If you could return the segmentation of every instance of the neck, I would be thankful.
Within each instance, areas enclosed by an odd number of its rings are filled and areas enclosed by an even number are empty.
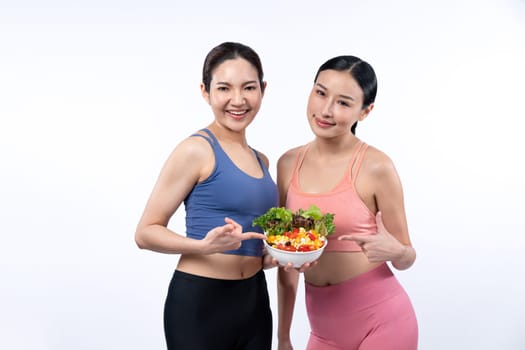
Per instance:
[[[240,144],[247,147],[247,143],[245,129],[238,131],[232,130],[223,126],[223,125],[213,122],[207,127],[215,136],[219,140],[224,143],[233,143]]]
[[[354,135],[349,133],[349,134],[340,137],[332,138],[322,138],[316,137],[311,146],[315,151],[324,156],[329,155],[336,155],[341,153],[345,153],[355,145],[360,140]]]

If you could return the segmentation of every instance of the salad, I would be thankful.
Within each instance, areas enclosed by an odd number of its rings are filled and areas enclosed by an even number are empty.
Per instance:
[[[264,214],[256,218],[252,222],[253,226],[258,226],[262,228],[267,236],[267,243],[273,247],[282,250],[296,252],[304,252],[316,250],[322,248],[326,243],[326,237],[335,231],[334,218],[334,214],[328,213],[323,214],[317,206],[312,205],[306,210],[300,209],[295,212],[283,207],[272,207]]]

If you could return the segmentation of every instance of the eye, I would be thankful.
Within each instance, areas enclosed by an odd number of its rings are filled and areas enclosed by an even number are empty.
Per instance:
[[[224,91],[222,92],[227,91],[228,91],[228,87],[224,86],[218,86],[217,89],[219,91]]]
[[[314,92],[318,95],[321,96],[325,96],[325,95],[324,91],[318,89]]]
[[[246,86],[245,89],[249,91],[252,91],[257,89],[258,88],[254,85],[248,85],[250,86]]]
[[[339,104],[343,106],[348,107],[350,106],[349,103],[345,102],[347,101],[341,100],[337,102],[339,103]]]

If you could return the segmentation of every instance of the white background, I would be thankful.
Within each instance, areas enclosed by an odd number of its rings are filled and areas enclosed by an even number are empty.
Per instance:
[[[306,100],[318,66],[333,55],[354,54],[372,63],[380,80],[375,110],[358,128],[359,137],[390,154],[402,178],[412,241],[419,254],[415,265],[409,270],[396,273],[412,299],[420,325],[420,349],[525,349],[525,265],[522,258],[525,230],[522,216],[525,174],[522,167],[525,69],[525,4],[523,0],[477,1],[214,1],[19,1],[0,1],[0,348],[8,350],[163,349],[162,311],[165,293],[178,257],[138,250],[134,242],[134,229],[165,158],[181,139],[212,120],[211,111],[198,92],[203,58],[212,47],[224,41],[240,41],[253,47],[261,56],[268,86],[260,113],[247,134],[251,145],[269,155],[273,176],[277,158],[288,148],[307,142],[312,136],[305,119]],[[292,334],[296,349],[303,349],[309,333],[300,287]],[[266,272],[276,318],[275,270]],[[183,232],[183,209],[169,225]]]

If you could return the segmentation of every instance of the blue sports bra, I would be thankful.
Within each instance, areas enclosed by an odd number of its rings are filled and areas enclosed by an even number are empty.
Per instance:
[[[252,221],[258,216],[263,214],[271,207],[278,206],[278,194],[277,187],[266,167],[255,150],[253,150],[263,171],[263,178],[255,178],[247,174],[238,168],[223,150],[216,138],[208,129],[202,129],[209,137],[199,134],[193,134],[192,136],[202,137],[208,141],[213,150],[215,158],[215,166],[210,176],[205,180],[197,184],[184,200],[186,213],[186,236],[195,239],[203,239],[211,229],[225,224],[224,218],[229,217],[242,225],[243,231],[262,232],[260,228],[252,226]],[[260,239],[244,240],[239,249],[223,252],[229,254],[248,256],[262,256],[263,243]]]

